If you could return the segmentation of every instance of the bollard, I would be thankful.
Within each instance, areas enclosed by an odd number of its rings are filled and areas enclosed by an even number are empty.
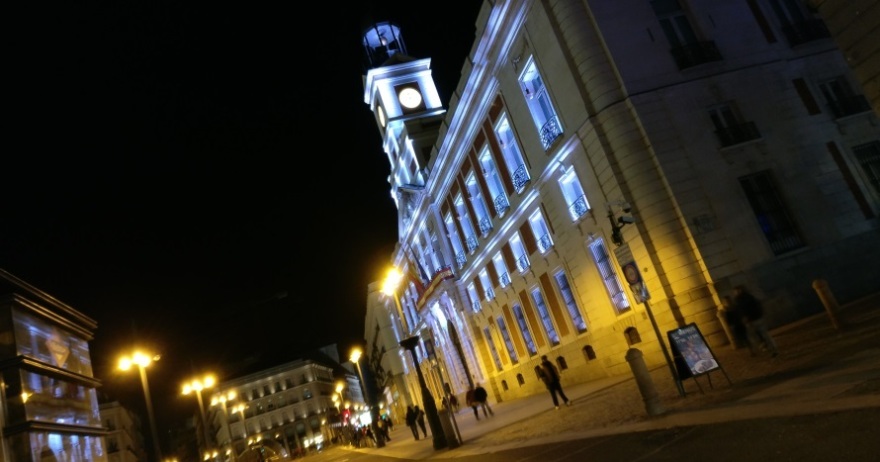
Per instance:
[[[445,436],[446,436],[447,448],[452,449],[456,448],[461,445],[455,430],[455,425],[452,419],[454,418],[451,414],[449,408],[442,408],[438,412]]]
[[[639,389],[645,403],[646,410],[650,416],[654,416],[662,414],[665,412],[660,401],[658,393],[654,385],[644,360],[642,352],[635,348],[630,348],[627,352],[625,357],[630,366]]]
[[[812,286],[823,304],[834,329],[839,330],[840,326],[836,314],[839,309],[839,305],[826,280],[822,279],[817,279],[813,281]]]

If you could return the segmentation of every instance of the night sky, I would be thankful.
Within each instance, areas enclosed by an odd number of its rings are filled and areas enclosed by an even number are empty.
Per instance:
[[[473,40],[480,1],[455,3],[465,9],[422,10],[430,3],[399,1],[285,3],[305,6],[256,6],[247,2],[125,1],[111,2],[57,2],[22,5],[10,16],[11,60],[6,66],[7,135],[0,173],[0,267],[98,321],[91,351],[96,377],[103,381],[102,391],[136,410],[144,403],[138,374],[115,372],[117,357],[137,344],[163,355],[147,372],[161,433],[179,416],[197,412],[196,399],[179,395],[181,382],[207,370],[229,378],[245,357],[281,362],[297,359],[305,351],[336,342],[344,355],[362,339],[367,285],[383,276],[396,240],[396,214],[387,183],[389,168],[372,114],[363,102],[362,77],[366,71],[361,35],[369,21],[393,20],[400,25],[410,56],[431,58],[440,97],[447,104]]]

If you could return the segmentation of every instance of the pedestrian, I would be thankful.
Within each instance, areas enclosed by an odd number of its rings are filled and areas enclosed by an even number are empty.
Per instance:
[[[419,435],[417,427],[417,415],[412,405],[408,405],[407,410],[405,416],[405,420],[406,424],[411,430],[415,440],[419,440]]]
[[[737,310],[741,312],[747,326],[749,339],[752,351],[756,351],[760,348],[767,350],[771,355],[771,357],[776,357],[778,353],[777,345],[770,333],[764,315],[764,310],[760,301],[749,292],[745,286],[740,285],[734,288],[734,304]]]
[[[387,425],[387,421],[382,416],[377,420],[376,424],[378,431],[385,441],[391,441],[389,434],[389,430]]]
[[[453,411],[453,412],[457,412],[459,408],[459,404],[457,399],[455,395],[454,394],[450,394],[449,398],[449,402]]]
[[[549,361],[546,355],[542,355],[541,360],[540,375],[552,397],[555,409],[559,410],[559,404],[558,397],[561,397],[566,405],[570,406],[571,402],[567,397],[562,389],[560,377],[558,370],[554,364]]]
[[[471,407],[474,413],[476,420],[480,420],[478,409],[478,405],[474,398],[474,389],[472,385],[467,392],[465,397],[467,406]]]
[[[748,338],[748,330],[742,312],[737,308],[736,304],[731,296],[727,295],[722,298],[723,313],[724,319],[727,324],[732,336],[732,340],[735,348],[746,346],[750,348],[753,357],[756,353],[751,343]]]
[[[426,439],[427,437],[427,431],[425,421],[425,414],[423,410],[421,410],[417,404],[414,408],[416,415],[416,420],[418,425],[421,429],[423,434]]]
[[[481,408],[482,408],[484,416],[487,417],[490,415],[494,416],[494,413],[488,403],[488,394],[486,390],[478,383],[474,391],[474,399]]]

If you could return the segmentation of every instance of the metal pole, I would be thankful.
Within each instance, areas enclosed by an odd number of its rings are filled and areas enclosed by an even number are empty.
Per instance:
[[[206,452],[211,453],[210,432],[209,434],[207,423],[203,402],[200,389],[195,389],[200,412],[205,440],[205,446]]]
[[[377,449],[385,446],[385,441],[383,435],[379,430],[378,423],[379,414],[378,413],[378,405],[373,394],[374,387],[367,384],[360,364],[360,357],[355,363],[357,368],[367,404],[370,410],[371,422],[372,429],[376,442]]]
[[[643,303],[647,313],[660,346],[670,370],[673,379],[681,397],[685,396],[685,392],[681,382],[678,378],[674,365],[674,363],[665,343],[662,336],[647,299],[643,299]]]
[[[156,427],[155,419],[152,406],[149,388],[147,376],[144,366],[138,365],[142,386],[144,392],[151,432],[152,433],[153,447],[157,460],[162,460],[162,455],[158,439],[159,437]]]
[[[424,409],[432,433],[433,441],[433,446],[435,450],[446,448],[448,445],[440,420],[435,401],[428,388],[417,357],[415,350],[418,340],[418,335],[402,340],[399,344],[410,351],[417,374],[421,390]]]

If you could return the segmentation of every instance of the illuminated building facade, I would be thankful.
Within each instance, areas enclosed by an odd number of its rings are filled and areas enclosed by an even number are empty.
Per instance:
[[[826,279],[842,302],[876,291],[876,274],[880,273],[880,180],[880,126],[843,56],[804,2],[776,0],[732,2],[670,0],[578,1],[511,1],[484,2],[476,23],[476,40],[464,63],[461,79],[446,112],[437,97],[428,60],[408,57],[399,28],[391,23],[378,24],[363,35],[371,66],[364,79],[364,101],[375,116],[390,165],[389,187],[399,212],[399,242],[391,261],[408,277],[395,296],[368,296],[367,349],[385,353],[377,362],[385,369],[411,378],[414,365],[393,345],[404,337],[419,335],[419,367],[437,379],[432,391],[438,401],[447,387],[460,398],[471,384],[480,382],[498,401],[547,391],[534,371],[545,353],[564,371],[565,381],[580,382],[630,372],[624,355],[630,347],[641,349],[650,367],[665,362],[659,335],[694,321],[712,346],[729,342],[716,316],[722,296],[744,283],[765,302],[771,323],[777,326],[823,310],[811,284],[816,276]]]
[[[140,418],[115,400],[111,402],[101,403],[99,407],[102,421],[108,432],[105,438],[108,457],[108,462],[139,462],[147,460]]]
[[[206,391],[206,412],[214,447],[208,448],[210,452],[217,451],[221,460],[237,460],[232,453],[233,449],[240,459],[246,452],[260,453],[267,460],[273,456],[290,457],[320,448],[330,443],[341,417],[364,407],[364,400],[355,374],[339,366],[335,345],[322,349],[333,361],[303,359],[283,364],[219,383],[216,387]],[[335,402],[333,398],[340,381],[344,383],[343,400]]]
[[[96,389],[101,384],[93,375],[88,342],[92,340],[97,325],[95,321],[51,296],[0,268],[0,334],[5,340],[0,348],[4,390],[2,401],[2,435],[0,453],[4,460],[25,461],[62,460],[74,462],[108,461],[105,443],[106,430],[102,425]]]

